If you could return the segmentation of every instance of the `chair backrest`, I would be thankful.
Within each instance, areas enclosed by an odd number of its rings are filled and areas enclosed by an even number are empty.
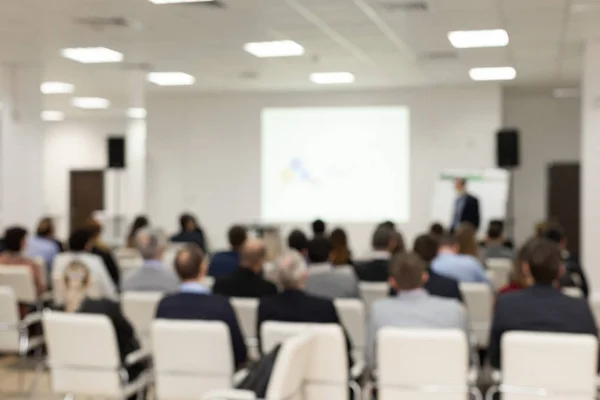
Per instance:
[[[494,300],[494,295],[489,285],[484,283],[460,283],[460,288],[468,313],[472,335],[476,343],[472,343],[480,348],[487,348],[488,344],[492,320],[492,316]]]
[[[124,292],[121,297],[121,303],[123,312],[129,321],[133,326],[141,342],[143,348],[150,349],[151,327],[153,321],[155,317],[158,304],[163,297],[163,293],[157,292]]]
[[[27,304],[35,304],[38,300],[34,279],[32,272],[28,266],[18,265],[2,265],[0,268],[0,286],[8,286],[12,288],[19,302]]]
[[[600,325],[600,292],[594,292],[590,294],[589,299],[590,306],[596,322],[596,325]]]
[[[199,398],[211,391],[231,387],[234,369],[233,352],[228,326],[224,322],[218,321],[189,321],[155,320],[152,325],[152,346],[154,358],[156,389],[158,399],[167,399],[171,400]]]
[[[565,287],[561,289],[562,293],[568,296],[576,298],[583,298],[584,296],[583,292],[580,288],[576,287]]]
[[[492,274],[492,280],[496,289],[500,288],[504,286],[509,282],[510,278],[510,274],[513,267],[513,261],[509,259],[503,258],[488,258],[485,262],[489,270]]]
[[[368,313],[371,308],[372,304],[376,301],[383,298],[387,297],[389,293],[389,285],[385,282],[360,282],[359,285],[361,295],[365,303],[366,309]]]
[[[286,340],[283,342],[270,377],[266,395],[266,400],[311,400],[315,399],[306,387],[307,380],[306,376],[311,367],[310,362],[311,354],[315,353],[312,347],[314,338],[310,335],[300,335]]]
[[[503,385],[506,390],[502,396],[504,400],[530,399],[537,393],[544,393],[544,399],[553,400],[565,399],[574,400],[595,400],[598,351],[598,341],[596,337],[589,335],[554,333],[526,332],[508,332],[501,337],[501,353]]]
[[[365,305],[361,300],[355,299],[334,299],[334,304],[342,324],[346,329],[350,337],[355,353],[362,355],[364,352],[366,324],[365,309]]]
[[[410,329],[389,327],[378,330],[377,339],[377,361],[379,376],[379,400],[387,400],[405,398],[416,400],[442,399],[447,400],[462,400],[466,398],[469,362],[467,338],[463,331],[451,329],[446,330],[434,329]]]
[[[53,392],[115,397],[120,395],[121,387],[120,370],[121,366],[114,328],[108,318],[103,315],[76,314],[45,311],[43,317],[43,325],[48,351],[48,358]]]
[[[256,326],[257,324],[257,309],[258,311],[259,300],[254,298],[230,298],[230,302],[235,311],[243,333],[246,339],[253,339],[257,338]]]
[[[18,303],[16,295],[13,289],[8,286],[0,286],[0,352],[8,352],[13,353],[19,351],[19,331],[18,326],[20,321]]]
[[[276,345],[282,343],[291,338],[306,335],[313,335],[313,346],[311,352],[311,356],[308,361],[309,367],[306,373],[305,396],[311,400],[346,400],[348,396],[348,371],[347,352],[344,334],[339,324],[287,323],[283,322],[267,321],[261,325],[261,339],[264,353],[271,351]]]
[[[43,280],[45,286],[47,285],[48,281],[48,266],[47,268],[46,262],[44,258],[40,256],[34,256],[30,258],[33,260]]]

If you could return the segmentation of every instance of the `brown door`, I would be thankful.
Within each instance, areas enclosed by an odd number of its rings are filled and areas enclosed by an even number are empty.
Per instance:
[[[79,227],[91,216],[93,212],[104,209],[104,170],[95,170],[93,171],[71,171],[70,176],[70,227],[71,231]]]
[[[565,230],[568,238],[568,250],[574,255],[578,257],[580,249],[580,163],[555,163],[548,166],[548,177],[547,188],[548,192],[547,205],[548,218],[559,222]]]

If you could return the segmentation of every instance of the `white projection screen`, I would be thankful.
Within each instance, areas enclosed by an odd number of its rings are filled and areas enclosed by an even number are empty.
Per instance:
[[[410,144],[409,139],[409,109],[401,106],[371,107],[293,108],[267,108],[262,110],[262,150],[261,219],[266,222],[305,222],[318,217],[337,222],[368,223],[390,220],[401,223],[408,221],[410,216],[409,191]]]

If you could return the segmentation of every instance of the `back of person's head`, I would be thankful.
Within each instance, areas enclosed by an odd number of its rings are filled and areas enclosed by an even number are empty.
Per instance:
[[[188,213],[183,213],[179,218],[180,227],[181,231],[192,231],[196,228],[195,219],[192,215]]]
[[[70,235],[69,240],[69,251],[79,252],[88,250],[92,240],[92,235],[88,230],[84,229],[77,229]]]
[[[291,232],[288,237],[288,247],[297,251],[301,253],[306,253],[308,248],[308,239],[306,235],[300,230],[296,229]]]
[[[513,268],[510,275],[510,281],[515,284],[519,285],[521,287],[528,287],[531,283],[531,276],[529,271],[528,262],[531,255],[532,249],[536,247],[540,239],[533,237],[521,246],[514,261]]]
[[[312,224],[312,230],[314,235],[322,235],[325,233],[326,229],[326,225],[324,221],[320,219],[316,219]]]
[[[459,249],[459,245],[458,238],[454,235],[450,233],[445,233],[439,240],[439,250],[443,249],[446,250],[451,250],[456,253],[458,253]]]
[[[25,240],[27,235],[27,231],[25,228],[18,226],[13,226],[6,229],[4,237],[4,243],[5,249],[11,252],[21,252],[25,245]]]
[[[493,241],[502,240],[503,238],[503,225],[502,221],[496,220],[491,220],[488,226],[487,235],[488,239]]]
[[[550,221],[545,220],[543,221],[539,221],[539,222],[535,224],[534,231],[534,236],[538,238],[543,238],[548,227],[551,223]]]
[[[265,245],[262,240],[258,239],[248,239],[243,245],[241,249],[241,265],[246,268],[250,269],[257,273],[261,271],[264,263],[266,259],[266,249]]]
[[[474,257],[478,257],[478,245],[476,239],[476,231],[474,227],[471,223],[467,222],[460,223],[460,225],[456,233],[459,245],[459,254],[470,255]]]
[[[559,276],[562,265],[562,260],[559,248],[555,242],[547,239],[539,239],[531,247],[527,262],[531,275],[536,283],[543,284],[552,284]]]
[[[422,260],[428,264],[437,256],[438,251],[439,247],[439,243],[437,239],[433,236],[429,234],[422,234],[415,239],[413,248],[413,252],[419,256],[420,256]]]
[[[431,235],[438,238],[444,235],[445,234],[445,230],[442,224],[435,222],[430,226],[429,233]]]
[[[233,225],[228,231],[228,240],[230,245],[232,249],[238,251],[242,246],[247,239],[247,230],[244,226],[238,225]]]
[[[379,224],[378,227],[383,227],[391,230],[395,230],[396,228],[395,222],[387,220],[389,221],[385,221]]]
[[[176,254],[175,265],[175,270],[181,281],[192,281],[201,280],[204,276],[206,272],[206,267],[204,264],[204,254],[200,247],[195,244],[187,244]]]
[[[67,267],[64,272],[63,277],[65,288],[65,312],[75,312],[80,308],[82,303],[86,296],[88,287],[90,282],[90,275],[89,270],[86,265],[79,261],[73,260]]]
[[[347,236],[344,230],[340,228],[336,228],[331,232],[329,240],[330,240],[331,248],[329,259],[332,265],[347,265],[350,261],[351,256],[348,244]]]
[[[543,233],[543,237],[552,241],[556,243],[562,244],[566,239],[566,233],[564,229],[560,224],[555,222],[550,222],[552,223],[548,223]]]
[[[52,238],[54,235],[54,230],[55,232],[54,226],[53,219],[49,217],[43,217],[39,222],[37,228],[36,235],[40,237],[48,238]]]
[[[129,237],[135,237],[135,236],[140,229],[144,228],[149,226],[149,219],[144,215],[138,215],[134,220],[131,226],[130,230]]]
[[[97,239],[101,235],[103,227],[101,223],[95,219],[93,218],[88,218],[84,224],[82,228],[88,231],[93,239]]]
[[[135,238],[135,244],[137,249],[145,260],[160,259],[167,245],[167,238],[165,234],[161,229],[146,227],[138,231]]]
[[[422,288],[427,280],[427,267],[425,262],[415,253],[405,253],[392,258],[389,269],[389,284],[397,291],[407,291]]]
[[[277,259],[275,263],[276,275],[277,282],[286,290],[298,290],[303,289],[307,276],[308,272],[306,260],[304,258],[300,253],[295,250],[289,250]]]
[[[387,227],[383,226],[378,226],[373,234],[372,241],[372,249],[379,251],[391,251],[393,246],[394,235],[395,231]]]

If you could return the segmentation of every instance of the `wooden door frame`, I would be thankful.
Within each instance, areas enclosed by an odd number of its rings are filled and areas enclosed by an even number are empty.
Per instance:
[[[72,203],[73,199],[72,190],[73,175],[79,173],[102,173],[103,181],[101,205],[101,209],[105,209],[105,197],[106,195],[105,190],[106,168],[98,168],[94,169],[90,168],[86,168],[84,169],[70,169],[68,176],[68,210],[67,225],[70,233],[74,228],[72,225],[72,210],[73,206]]]

